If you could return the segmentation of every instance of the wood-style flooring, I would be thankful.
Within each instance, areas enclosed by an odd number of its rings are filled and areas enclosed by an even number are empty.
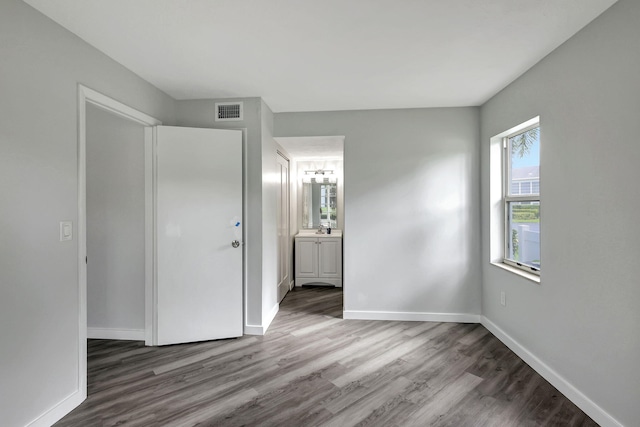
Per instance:
[[[597,426],[594,422],[483,327],[478,324],[342,320],[342,290],[333,288],[296,288],[282,301],[279,312],[265,336],[246,336],[242,338],[162,347],[145,347],[142,342],[128,341],[88,340],[88,400],[55,425],[62,426],[339,426]]]

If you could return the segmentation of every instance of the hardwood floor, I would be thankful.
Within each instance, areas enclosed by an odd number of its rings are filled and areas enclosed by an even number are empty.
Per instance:
[[[88,400],[60,421],[56,426],[340,426],[597,426],[594,422],[483,327],[476,324],[342,320],[342,294],[339,288],[297,288],[286,296],[273,323],[264,337],[246,336],[236,339],[160,347],[145,347],[142,342],[88,340]]]

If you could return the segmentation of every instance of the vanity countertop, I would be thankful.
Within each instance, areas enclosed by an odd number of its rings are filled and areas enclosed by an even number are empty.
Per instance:
[[[317,234],[317,230],[311,229],[308,229],[304,230],[299,230],[299,233],[295,236],[298,237],[313,237],[332,238],[330,237],[341,238],[342,236],[342,231],[340,230],[332,230],[331,234],[326,234],[326,232],[321,234]]]

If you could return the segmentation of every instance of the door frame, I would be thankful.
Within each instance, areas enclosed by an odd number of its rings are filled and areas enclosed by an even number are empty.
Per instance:
[[[286,294],[288,292],[292,289],[291,284],[292,283],[291,272],[292,253],[291,236],[291,207],[290,203],[291,197],[291,161],[288,155],[283,151],[276,149],[276,162],[280,164],[278,157],[286,161],[287,172],[286,175],[286,184],[284,187],[286,191],[285,195],[280,196],[286,196],[286,206],[284,212],[286,216],[286,229],[284,230],[286,246],[286,254],[284,255],[286,267],[284,274],[286,278],[286,291],[282,298],[280,298],[280,277],[278,277],[277,288],[277,295],[278,303],[280,303]],[[278,258],[282,255],[280,245],[281,241],[280,236],[278,236]],[[280,187],[279,192],[283,188],[281,179],[282,175],[280,170]],[[282,222],[282,218],[277,218],[281,221],[277,224],[278,230]],[[276,208],[279,212],[281,205]]]
[[[77,148],[78,162],[77,166],[78,186],[77,190],[78,204],[78,222],[77,229],[78,261],[79,333],[79,388],[86,394],[87,350],[86,346],[87,332],[87,231],[86,204],[86,144],[87,140],[86,105],[90,104],[117,116],[145,126],[144,149],[145,163],[144,170],[145,192],[145,344],[151,345],[153,324],[151,314],[153,274],[153,216],[152,137],[151,126],[162,125],[161,121],[81,84],[78,84],[78,144]]]

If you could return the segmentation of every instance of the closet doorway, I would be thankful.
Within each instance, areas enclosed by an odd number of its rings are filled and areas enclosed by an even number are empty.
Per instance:
[[[145,233],[144,126],[89,104],[86,108],[86,163],[87,285],[87,338],[145,340]]]

